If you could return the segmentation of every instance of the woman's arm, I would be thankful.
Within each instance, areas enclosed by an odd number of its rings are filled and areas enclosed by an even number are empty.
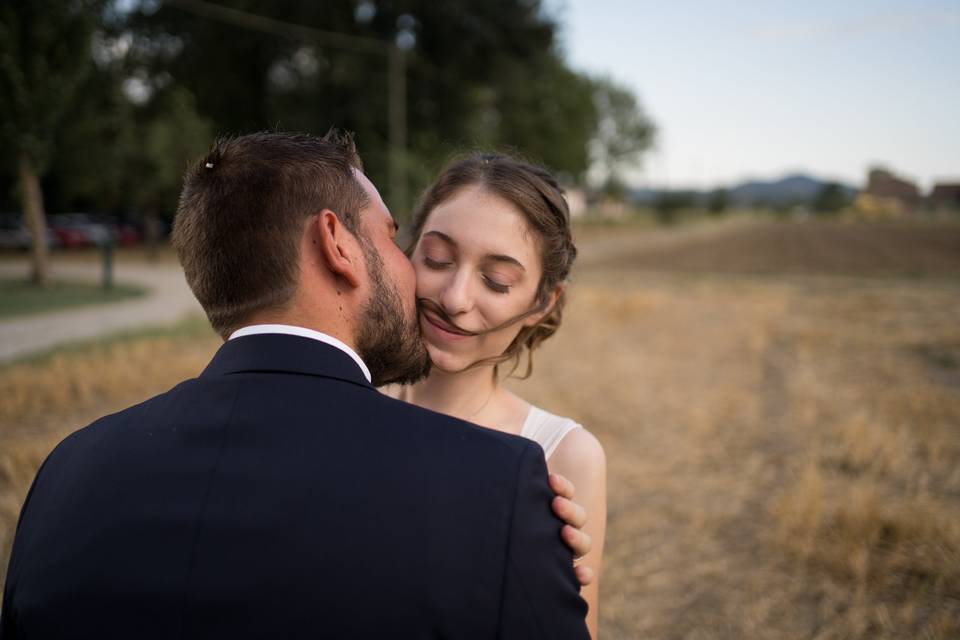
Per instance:
[[[582,529],[592,540],[591,550],[576,563],[580,566],[589,568],[593,575],[593,581],[580,591],[589,606],[587,624],[592,638],[597,639],[599,589],[606,520],[606,461],[603,447],[593,435],[584,429],[574,429],[562,440],[548,462],[549,471],[566,477],[575,487],[574,501],[586,510],[586,522]]]

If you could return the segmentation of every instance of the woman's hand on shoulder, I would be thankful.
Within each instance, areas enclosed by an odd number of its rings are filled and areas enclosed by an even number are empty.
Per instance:
[[[551,489],[557,494],[551,504],[552,510],[565,524],[561,531],[561,536],[563,540],[572,551],[575,562],[590,551],[592,544],[590,536],[582,530],[586,520],[586,512],[582,506],[573,501],[575,490],[574,485],[562,475],[551,473],[548,478]],[[575,572],[581,586],[586,586],[592,582],[594,575],[589,566],[575,564]]]
[[[561,474],[576,485],[576,500],[586,510],[587,520],[580,531],[591,538],[591,547],[588,553],[575,563],[578,579],[582,573],[590,574],[590,583],[581,589],[581,594],[588,604],[587,625],[592,637],[596,637],[598,628],[599,583],[602,579],[602,558],[604,548],[607,506],[606,489],[606,457],[602,446],[595,436],[585,429],[577,428],[569,432],[559,444],[551,457],[549,465],[552,472]]]

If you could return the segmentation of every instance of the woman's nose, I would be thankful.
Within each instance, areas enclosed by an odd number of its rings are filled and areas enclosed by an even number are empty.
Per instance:
[[[440,302],[445,312],[452,317],[469,311],[472,307],[472,297],[470,291],[469,275],[464,270],[458,270],[451,273],[451,276],[443,290],[440,298]]]

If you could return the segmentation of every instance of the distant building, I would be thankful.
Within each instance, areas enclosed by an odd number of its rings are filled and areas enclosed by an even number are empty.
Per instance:
[[[907,180],[897,177],[893,173],[883,169],[874,168],[869,171],[866,193],[877,197],[898,199],[908,206],[916,206],[920,200],[920,194],[916,184]]]
[[[594,204],[591,214],[597,218],[608,220],[622,220],[627,218],[632,211],[631,207],[621,199],[614,198],[609,196],[603,196]]]
[[[570,218],[576,220],[584,217],[588,209],[587,202],[587,197],[585,191],[579,187],[571,187],[566,189],[564,194],[568,205]]]
[[[921,202],[921,195],[915,183],[899,177],[887,170],[879,168],[871,168],[868,173],[867,186],[856,198],[854,207],[857,212],[871,218],[890,217],[897,217],[917,211]]]
[[[593,189],[570,186],[564,189],[564,196],[567,201],[571,219],[576,220],[590,219],[595,220],[617,220],[627,218],[633,211],[632,207],[621,199],[612,197]]]
[[[929,202],[932,209],[937,210],[960,210],[960,182],[956,183],[936,183],[929,197]]]

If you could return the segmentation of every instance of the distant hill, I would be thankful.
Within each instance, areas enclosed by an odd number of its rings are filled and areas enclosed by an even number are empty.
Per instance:
[[[737,206],[780,206],[796,204],[806,204],[812,202],[822,188],[832,181],[822,180],[801,174],[793,174],[774,181],[748,181],[727,188],[729,204]],[[627,197],[632,203],[643,206],[655,204],[666,191],[658,189],[628,189]],[[713,190],[670,190],[669,193],[686,195],[699,204],[704,204]],[[859,192],[857,188],[841,183],[841,187],[851,199]]]
[[[731,203],[745,206],[771,204],[780,205],[807,203],[813,200],[828,181],[824,181],[800,174],[794,174],[772,182],[757,181],[745,182],[730,189],[729,198]],[[851,197],[859,191],[851,186],[841,184],[841,188]]]

